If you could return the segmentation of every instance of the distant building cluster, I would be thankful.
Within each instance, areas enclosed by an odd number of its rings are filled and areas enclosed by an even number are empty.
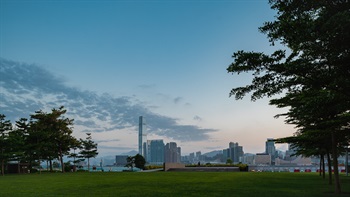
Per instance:
[[[229,148],[223,150],[223,160],[226,161],[231,161],[228,163],[238,163],[242,162],[242,157],[244,156],[243,147],[238,144],[239,143],[230,142],[229,144]]]
[[[307,170],[311,169],[309,167],[316,169],[319,164],[319,158],[315,157],[307,157],[295,156],[295,149],[288,147],[288,150],[284,152],[276,150],[275,143],[273,138],[267,138],[265,145],[265,152],[253,154],[249,153],[244,154],[243,146],[240,146],[238,142],[230,142],[227,148],[220,151],[214,151],[210,153],[204,154],[199,151],[191,153],[185,156],[181,156],[181,147],[178,147],[175,142],[164,143],[162,139],[148,140],[144,141],[144,136],[143,129],[144,121],[142,115],[139,118],[139,152],[145,159],[148,164],[159,165],[166,163],[200,164],[213,163],[225,163],[240,164],[238,163],[248,164],[251,169],[276,170],[283,170],[287,171],[293,169],[298,166],[304,166]],[[120,166],[124,166],[126,162],[127,155],[116,155],[115,165]],[[345,162],[345,158],[339,157],[339,163],[341,164]]]
[[[144,137],[145,135],[143,131],[143,128],[145,124],[144,119],[141,115],[139,118],[139,127],[138,144],[139,142],[138,149],[139,149],[138,153],[143,156],[148,164],[161,165],[166,162],[167,163],[180,163],[181,161],[181,148],[177,146],[176,142],[172,142],[165,144],[164,143],[162,139],[148,140],[144,142]],[[117,155],[115,165],[119,166],[123,166],[126,164],[126,160],[128,156],[122,155]]]

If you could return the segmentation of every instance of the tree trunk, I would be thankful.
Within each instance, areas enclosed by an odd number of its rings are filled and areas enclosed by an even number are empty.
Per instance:
[[[53,172],[53,166],[51,158],[49,161],[50,165],[50,172]]]
[[[58,155],[59,153],[59,158],[61,166],[61,170],[63,174],[64,172],[64,168],[63,157],[62,148],[61,144],[59,144]]]
[[[33,164],[32,157],[33,156],[30,156],[29,165],[28,173],[32,171],[32,164],[33,166],[32,162]]]
[[[328,169],[329,179],[329,185],[332,185],[332,169],[331,162],[332,164],[331,159],[330,154],[331,153],[327,152]]]
[[[90,168],[89,159],[88,157],[88,172],[90,172]]]
[[[61,154],[60,159],[62,171],[62,173],[65,173],[65,165],[63,161],[63,157]]]
[[[64,165],[63,160],[62,151],[60,148],[59,153],[59,155],[61,166],[62,173],[64,173]]]
[[[338,160],[337,145],[338,143],[336,137],[335,132],[332,132],[332,153],[333,161],[334,175],[335,181],[334,179],[335,185],[335,192],[336,194],[340,194],[341,193],[341,189],[339,177],[338,164]]]
[[[322,170],[323,157],[325,156],[321,155],[320,154],[320,158],[319,169],[319,176],[323,175],[321,174],[322,172],[321,168]]]
[[[323,155],[322,162],[322,169],[323,179],[325,179],[325,155]]]
[[[41,164],[40,166],[41,162],[40,157],[38,158],[39,168],[39,174],[41,174]]]
[[[4,159],[2,159],[1,164],[1,173],[3,177],[4,175]]]

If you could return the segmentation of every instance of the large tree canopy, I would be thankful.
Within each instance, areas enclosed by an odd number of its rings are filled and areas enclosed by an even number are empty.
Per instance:
[[[233,54],[233,63],[227,68],[227,72],[236,73],[247,72],[252,73],[253,78],[251,84],[241,87],[232,88],[230,95],[238,99],[243,98],[246,94],[251,93],[251,99],[255,100],[267,96],[282,95],[281,97],[272,99],[269,103],[281,107],[288,107],[288,112],[280,115],[286,116],[286,122],[296,125],[298,129],[297,136],[302,134],[303,138],[293,138],[294,143],[300,143],[294,141],[304,139],[305,133],[319,131],[320,136],[332,136],[327,138],[332,147],[333,164],[335,171],[335,193],[341,193],[337,169],[337,159],[341,146],[349,145],[350,102],[350,2],[346,0],[304,0],[270,0],[271,8],[277,10],[276,21],[266,23],[258,29],[267,36],[273,47],[277,41],[285,48],[275,50],[271,55],[260,52],[252,52],[238,51]],[[308,144],[318,144],[309,142]]]
[[[62,172],[64,172],[64,167],[63,156],[68,155],[68,151],[71,149],[72,145],[76,140],[72,135],[73,130],[72,129],[73,123],[73,119],[65,118],[64,115],[66,111],[63,106],[58,109],[52,109],[51,113],[46,113],[42,111],[38,111],[30,117],[35,121],[32,124],[31,131],[37,135],[34,135],[36,140],[41,141],[35,145],[37,145],[36,149],[39,159],[48,158],[58,158],[61,164]]]
[[[254,78],[251,84],[244,87],[240,87],[232,89],[231,94],[236,96],[236,98],[241,98],[250,92],[253,92],[252,98],[253,100],[266,96],[271,96],[275,94],[280,93],[284,90],[299,90],[303,88],[320,87],[327,88],[349,96],[350,92],[350,61],[349,51],[350,35],[350,6],[348,1],[344,1],[314,0],[310,1],[282,0],[270,0],[273,9],[278,9],[277,20],[273,22],[266,22],[263,26],[259,28],[261,32],[266,34],[272,44],[279,42],[284,46],[289,47],[288,51],[280,49],[269,55],[263,53],[239,51],[233,54],[234,62],[227,68],[228,72],[253,72]]]
[[[22,118],[17,121],[13,129],[10,120],[5,120],[5,115],[0,114],[0,150],[1,174],[4,175],[4,173],[9,171],[7,167],[10,162],[12,163],[16,162],[18,165],[18,172],[20,172],[20,163],[29,164],[29,170],[36,171],[33,167],[40,167],[40,164],[43,160],[50,164],[50,169],[53,170],[52,160],[58,159],[60,161],[63,173],[64,169],[63,157],[67,155],[72,155],[72,157],[79,157],[81,156],[75,153],[78,148],[85,158],[95,157],[97,154],[97,144],[92,141],[91,137],[86,140],[78,140],[72,135],[73,129],[73,119],[70,119],[63,116],[66,112],[63,106],[57,109],[53,109],[49,114],[40,110],[31,115],[30,120]],[[69,150],[73,150],[74,154],[69,154]]]

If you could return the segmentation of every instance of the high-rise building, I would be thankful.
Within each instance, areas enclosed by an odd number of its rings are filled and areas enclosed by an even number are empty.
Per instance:
[[[164,162],[164,144],[163,140],[149,140],[149,154],[150,152],[149,159],[149,163],[156,164],[163,164]]]
[[[284,159],[288,161],[291,161],[297,158],[296,157],[294,154],[296,153],[296,147],[294,147],[290,144],[288,144],[288,151],[287,149],[285,153],[285,157]]]
[[[190,153],[189,156],[189,162],[192,163],[194,162],[195,158],[195,153]]]
[[[142,116],[140,116],[139,119],[139,154],[143,156],[145,156],[143,149],[145,145],[144,144],[145,139],[144,139],[146,135],[145,131],[144,131],[143,127],[145,124],[145,122]]]
[[[199,162],[201,159],[201,151],[197,151],[199,152],[196,152],[196,158]]]
[[[181,153],[181,148],[176,146],[178,145],[174,142],[170,142],[165,145],[164,154],[165,154],[164,157],[165,162],[170,163],[180,163]]]
[[[271,155],[271,158],[273,162],[276,156],[276,150],[274,140],[273,138],[268,138],[266,142],[265,151],[265,153]]]
[[[178,163],[181,163],[181,147],[177,147],[177,159]]]
[[[229,152],[230,152],[229,149],[223,149],[223,161],[226,162],[229,157],[230,159],[230,155]]]
[[[229,145],[228,153],[228,157],[235,163],[236,163],[240,162],[240,158],[243,157],[244,153],[243,151],[243,147],[238,144],[239,143],[230,142]]]
[[[147,141],[143,143],[143,157],[144,157],[146,162],[150,162],[150,142],[152,141],[148,140]]]

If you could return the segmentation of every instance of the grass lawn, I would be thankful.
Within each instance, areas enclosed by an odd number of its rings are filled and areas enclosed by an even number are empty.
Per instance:
[[[328,186],[328,180],[324,180],[315,173],[264,173],[242,172],[151,172],[147,173],[137,172],[95,172],[91,173],[87,172],[81,173],[67,173],[63,174],[59,173],[32,174],[22,175],[6,175],[0,178],[0,196],[153,196],[234,196],[238,197],[242,196],[247,197],[255,196],[262,197],[290,197],[310,197],[315,196],[320,197],[329,196],[333,196],[333,186]],[[340,196],[350,196],[350,176],[341,175],[342,190],[347,193]]]

